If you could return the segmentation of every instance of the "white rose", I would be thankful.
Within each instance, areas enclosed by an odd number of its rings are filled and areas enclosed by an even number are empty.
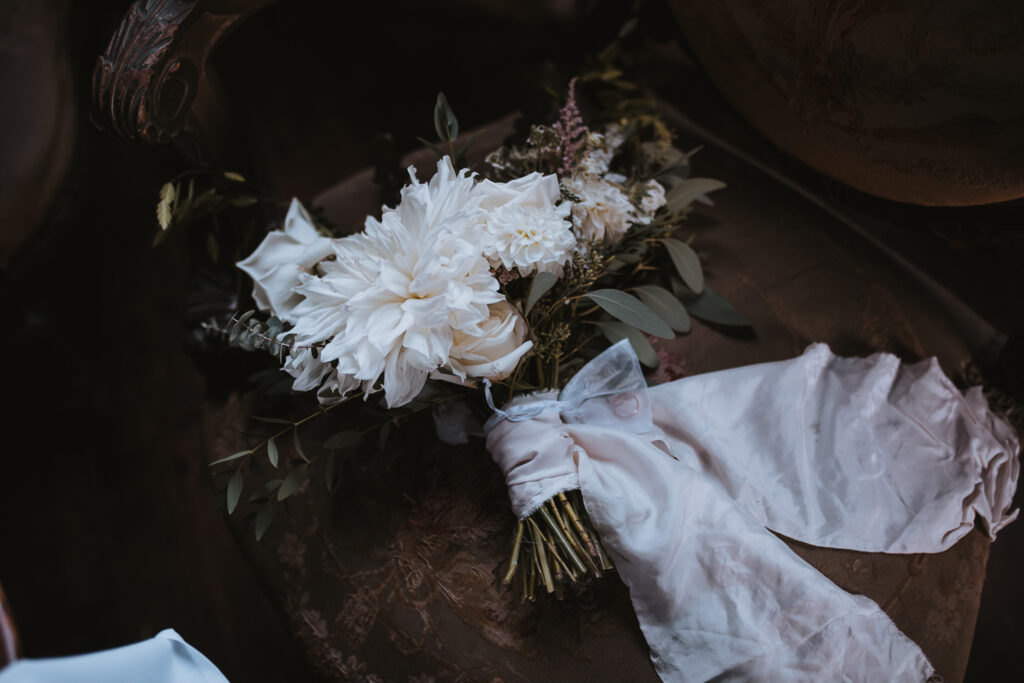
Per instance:
[[[293,199],[285,220],[284,229],[269,232],[256,250],[248,258],[235,264],[251,277],[254,283],[253,297],[260,309],[268,311],[282,320],[295,323],[294,309],[304,298],[292,290],[300,284],[300,275],[308,272],[318,263],[332,253],[332,241],[318,233],[309,215],[298,200]]]
[[[454,331],[450,363],[452,371],[459,376],[483,377],[495,380],[503,379],[511,374],[524,354],[532,348],[532,341],[524,341],[527,332],[526,323],[513,306],[506,301],[500,301],[490,306],[491,317],[482,323],[471,333],[459,330]]]
[[[611,243],[618,242],[629,228],[632,220],[634,208],[626,195],[618,186],[601,179],[584,178],[571,180],[567,189],[581,200],[573,204],[572,214],[577,235],[581,238],[589,240],[597,240],[604,239]]]

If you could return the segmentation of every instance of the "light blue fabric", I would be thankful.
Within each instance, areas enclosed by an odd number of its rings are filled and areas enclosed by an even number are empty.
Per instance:
[[[166,629],[151,639],[115,649],[69,657],[19,660],[0,672],[0,683],[129,683],[133,682],[158,683],[227,683],[227,679],[205,656],[189,645],[172,629]]]

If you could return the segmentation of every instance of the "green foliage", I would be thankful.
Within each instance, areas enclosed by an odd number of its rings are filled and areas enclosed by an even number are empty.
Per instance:
[[[662,287],[651,285],[642,285],[635,288],[637,294],[642,301],[676,332],[681,333],[686,333],[690,331],[691,325],[690,319],[686,309],[675,295]]]
[[[199,169],[185,172],[161,186],[156,212],[157,221],[160,229],[154,236],[153,245],[158,245],[166,238],[172,228],[180,228],[199,223],[231,210],[256,206],[261,200],[261,193],[236,172]],[[214,233],[210,232],[205,236],[208,254],[214,263],[220,260],[220,246]]]
[[[701,293],[697,294],[688,289],[681,283],[676,282],[674,284],[688,310],[693,316],[710,323],[733,327],[751,327],[752,323],[722,297],[706,285]]]
[[[671,327],[667,324],[644,303],[630,294],[615,289],[600,289],[588,293],[583,296],[594,302],[614,317],[626,324],[652,335],[667,339],[673,338],[674,334]]]
[[[704,288],[703,273],[699,258],[695,252],[685,243],[672,238],[666,238],[661,241],[668,253],[677,272],[687,286],[695,293],[700,293]]]
[[[439,140],[443,143],[451,143],[458,137],[459,131],[459,126],[458,121],[443,92],[439,92],[437,98],[434,110],[434,123],[436,132]]]
[[[600,321],[595,324],[608,340],[613,344],[624,339],[629,340],[641,363],[652,368],[659,366],[657,355],[653,347],[644,335],[637,329],[627,324],[613,321]]]
[[[531,285],[524,306],[524,314],[528,315],[538,300],[555,285],[558,279],[554,273],[546,272],[542,272],[536,274],[532,279]]]

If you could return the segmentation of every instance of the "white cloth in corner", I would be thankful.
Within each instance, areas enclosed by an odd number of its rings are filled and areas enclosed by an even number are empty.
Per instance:
[[[227,679],[205,656],[189,645],[173,629],[165,629],[151,639],[115,649],[67,657],[18,660],[0,672],[0,683],[101,683],[124,682],[169,683],[227,683]]]
[[[620,343],[596,358],[573,379],[559,397],[528,397],[514,402],[488,423],[488,448],[505,473],[514,510],[521,518],[556,491],[579,487],[592,520],[626,585],[658,674],[666,680],[925,681],[935,672],[925,656],[871,599],[845,592],[802,560],[767,528],[811,545],[893,553],[940,552],[968,533],[977,513],[991,536],[1017,515],[1009,510],[1019,471],[1017,438],[1010,426],[990,413],[978,389],[961,395],[932,360],[905,367],[887,353],[864,359],[840,359],[818,343],[796,359],[701,375],[647,389],[634,390],[640,369],[629,347]]]

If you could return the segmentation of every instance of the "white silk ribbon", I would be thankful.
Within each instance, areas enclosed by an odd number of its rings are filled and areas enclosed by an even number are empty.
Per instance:
[[[800,358],[696,376],[647,389],[628,342],[620,342],[583,368],[556,399],[553,392],[516,398],[486,424],[488,449],[505,474],[514,511],[523,518],[554,493],[579,487],[589,514],[627,587],[658,674],[666,680],[925,681],[934,672],[926,657],[871,599],[846,593],[796,555],[767,528],[813,545],[879,552],[939,552],[967,533],[978,515],[991,535],[1017,516],[1009,510],[1019,471],[1017,434],[990,411],[978,388],[962,396],[932,360],[905,367],[887,353],[863,359],[838,359],[823,344],[812,345]]]

